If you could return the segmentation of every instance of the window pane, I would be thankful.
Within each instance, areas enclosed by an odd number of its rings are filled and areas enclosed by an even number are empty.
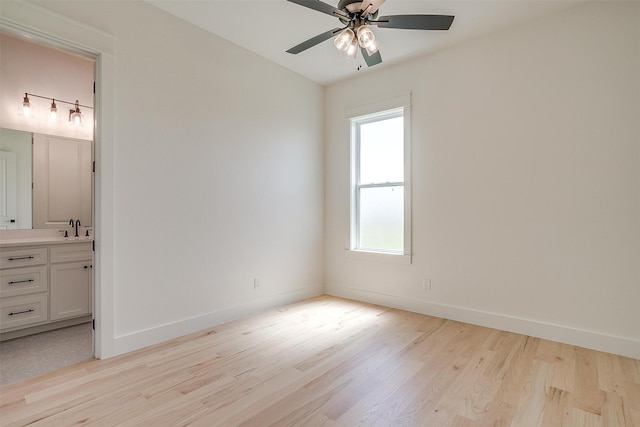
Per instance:
[[[359,184],[394,182],[404,182],[404,132],[403,117],[393,118],[366,123],[360,125],[360,169]]]
[[[360,188],[360,195],[359,242],[358,249],[366,249],[403,252],[404,247],[404,186],[391,186],[388,187]]]

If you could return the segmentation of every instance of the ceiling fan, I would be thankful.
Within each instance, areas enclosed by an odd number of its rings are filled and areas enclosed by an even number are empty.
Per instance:
[[[338,18],[344,26],[332,29],[309,39],[287,50],[288,53],[297,54],[335,36],[334,45],[348,57],[355,58],[359,47],[366,64],[370,67],[380,63],[382,59],[378,47],[378,43],[373,32],[368,26],[375,25],[381,28],[409,29],[418,30],[449,30],[455,16],[445,15],[402,15],[378,16],[379,9],[385,0],[339,0],[337,7],[332,6],[319,0],[287,0],[291,2]]]

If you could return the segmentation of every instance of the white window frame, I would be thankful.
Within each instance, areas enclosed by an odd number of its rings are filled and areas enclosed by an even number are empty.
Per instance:
[[[350,121],[351,134],[350,167],[351,171],[350,194],[351,198],[350,205],[350,228],[349,251],[351,255],[361,259],[376,261],[388,262],[411,263],[411,178],[410,95],[407,95],[371,104],[367,106],[347,110],[347,116]],[[359,203],[358,196],[360,188],[387,186],[395,186],[403,184],[404,196],[404,247],[402,252],[395,252],[358,248],[358,216]],[[378,120],[402,116],[404,123],[404,183],[362,184],[358,182],[359,170],[359,144],[358,125]]]

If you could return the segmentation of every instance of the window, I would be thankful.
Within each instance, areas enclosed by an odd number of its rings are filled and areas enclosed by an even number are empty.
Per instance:
[[[408,106],[396,108],[362,116],[351,118],[351,154],[352,181],[351,188],[352,195],[351,212],[351,250],[358,251],[406,255],[410,255],[410,195],[408,183],[409,167]]]

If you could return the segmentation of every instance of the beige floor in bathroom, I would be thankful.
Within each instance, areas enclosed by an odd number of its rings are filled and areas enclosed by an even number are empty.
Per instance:
[[[83,324],[0,342],[0,385],[5,385],[17,382],[27,378],[33,377],[67,366],[93,358],[93,349],[91,323]]]

